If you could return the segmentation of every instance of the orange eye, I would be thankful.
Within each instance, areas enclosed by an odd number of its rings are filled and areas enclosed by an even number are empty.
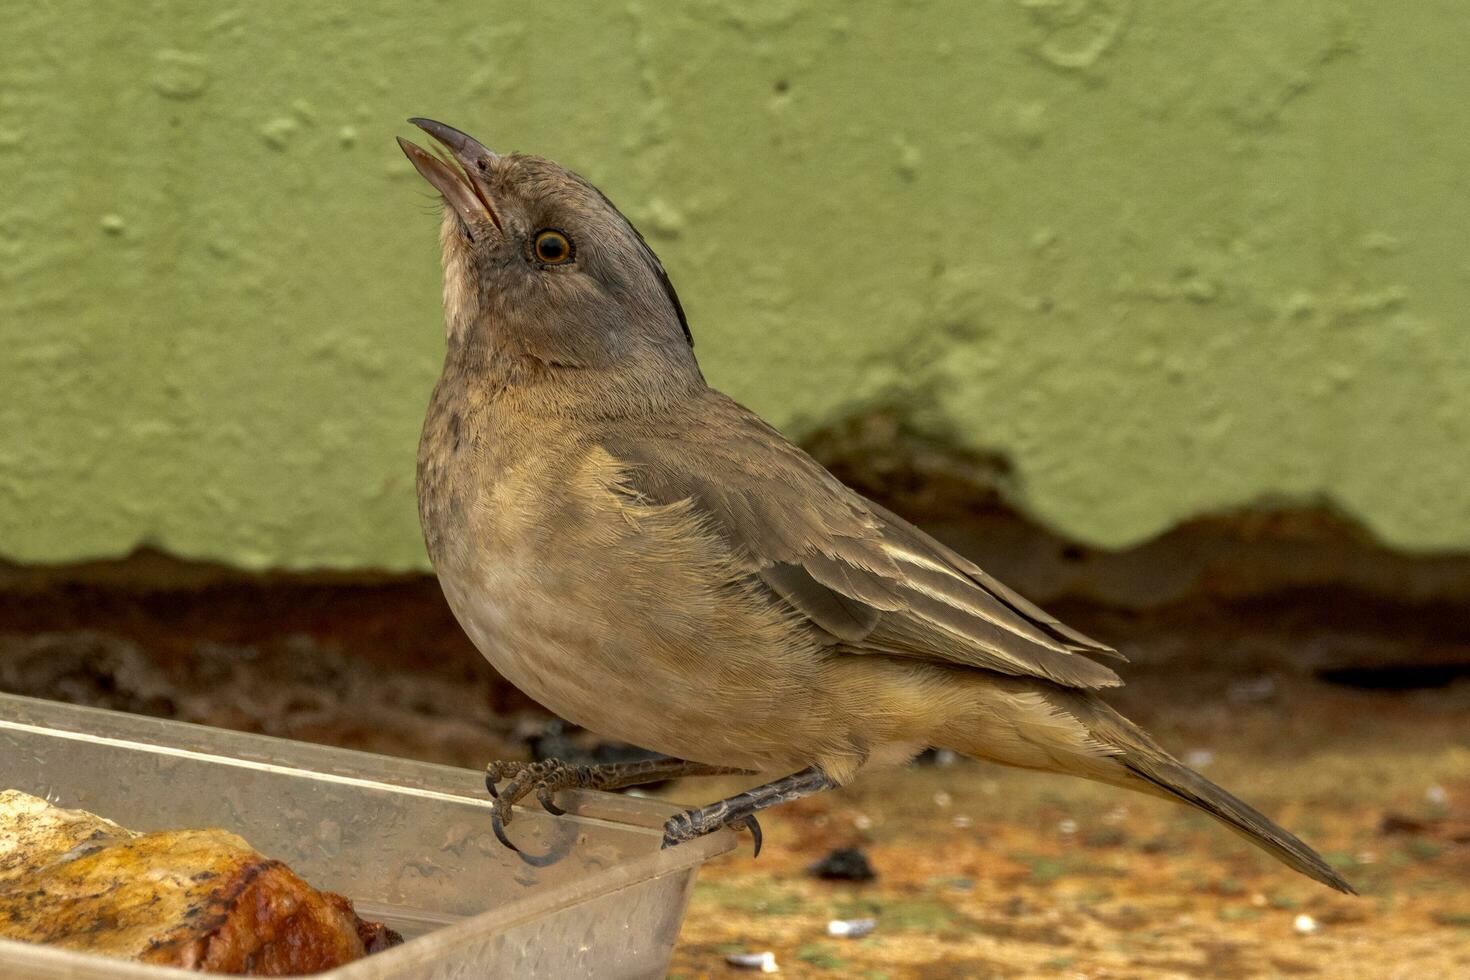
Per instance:
[[[535,234],[533,249],[537,260],[546,265],[559,265],[570,261],[575,251],[569,236],[555,229],[543,229]]]

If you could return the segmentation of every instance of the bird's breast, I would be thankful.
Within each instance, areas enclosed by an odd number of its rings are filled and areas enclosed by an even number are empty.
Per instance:
[[[761,769],[796,762],[790,717],[817,726],[818,650],[770,601],[753,592],[721,540],[707,532],[686,508],[643,506],[621,489],[625,476],[612,458],[594,448],[562,459],[529,459],[483,471],[473,492],[460,494],[451,470],[448,487],[427,496],[426,521],[434,521],[431,554],[448,603],[475,646],[506,679],[556,714],[595,732],[681,758]]]

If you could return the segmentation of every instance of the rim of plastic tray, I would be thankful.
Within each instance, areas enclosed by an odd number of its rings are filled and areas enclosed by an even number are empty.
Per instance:
[[[326,777],[348,778],[395,788],[426,790],[430,781],[407,778],[413,769],[448,782],[473,785],[483,778],[472,770],[269,736],[22,696],[0,693],[0,710],[9,706],[43,716],[34,720],[12,720],[0,711],[0,727],[58,731],[150,749],[166,746],[198,756],[271,765]],[[549,893],[527,896],[442,926],[398,946],[314,976],[352,980],[365,980],[408,964],[402,962],[434,951],[443,953],[483,939],[481,920],[494,916],[496,933],[511,929],[556,908],[584,903],[638,884],[692,869],[735,848],[737,840],[733,831],[723,829],[705,837],[629,859],[566,884]],[[655,800],[582,790],[565,793],[567,817],[641,830],[653,838],[675,807]],[[198,976],[195,972],[174,967],[133,962],[99,954],[0,938],[0,962],[7,958],[43,968],[50,964],[59,972],[68,966],[103,964],[114,976],[145,978],[160,974]],[[217,732],[259,749],[258,754],[230,755],[178,745],[179,735],[187,730],[206,740]],[[163,745],[88,731],[84,720],[93,718],[105,729],[125,719],[127,727],[157,731]],[[318,769],[281,760],[270,748],[290,746],[293,752],[349,763],[350,775],[341,766]],[[54,714],[67,715],[78,720],[77,726],[47,725],[43,717]],[[479,801],[479,796],[442,788],[435,790],[458,799]],[[375,763],[389,773],[370,776]]]

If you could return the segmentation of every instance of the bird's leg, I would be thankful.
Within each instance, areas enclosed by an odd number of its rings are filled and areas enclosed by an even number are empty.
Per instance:
[[[706,806],[685,811],[666,821],[662,847],[666,848],[692,840],[726,826],[747,826],[755,837],[754,854],[759,856],[762,838],[755,814],[764,808],[797,799],[836,787],[837,783],[818,766],[812,767]]]
[[[502,844],[516,851],[503,829],[512,819],[514,805],[533,792],[544,809],[558,817],[566,812],[553,802],[553,795],[557,790],[570,788],[604,790],[612,790],[682,777],[739,774],[749,774],[749,770],[709,765],[666,757],[657,757],[639,761],[593,765],[579,765],[553,759],[536,762],[493,762],[486,767],[486,789],[495,800],[492,810],[492,828]],[[496,786],[503,779],[510,779],[503,787]]]

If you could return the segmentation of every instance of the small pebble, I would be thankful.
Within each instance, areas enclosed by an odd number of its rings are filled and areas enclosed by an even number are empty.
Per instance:
[[[873,932],[877,924],[877,920],[873,918],[862,918],[849,920],[830,920],[827,925],[827,935],[834,937],[860,938]]]
[[[969,816],[961,814],[953,817],[952,822],[953,826],[960,829],[965,829],[971,827],[973,822]]]
[[[942,808],[946,808],[950,806],[952,802],[952,797],[947,791],[939,790],[933,796],[933,802],[936,807]]]
[[[1319,929],[1318,924],[1314,918],[1307,914],[1303,913],[1297,915],[1294,920],[1293,927],[1298,934],[1307,935],[1314,933]]]
[[[868,881],[874,880],[877,876],[865,854],[859,848],[841,848],[835,850],[808,868],[809,873],[825,880]]]
[[[739,953],[727,955],[726,962],[730,965],[740,969],[753,970],[765,973],[778,973],[779,969],[773,952],[767,951],[758,953]]]
[[[1058,827],[1059,832],[1064,835],[1071,835],[1076,833],[1078,829],[1078,825],[1076,821],[1072,819],[1064,819],[1059,822]]]
[[[853,824],[857,829],[866,831],[872,828],[873,824],[872,818],[865,814],[857,814],[853,819]]]
[[[1439,807],[1447,805],[1448,799],[1448,795],[1443,786],[1437,784],[1433,784],[1427,788],[1425,795],[1426,801],[1432,805]]]

